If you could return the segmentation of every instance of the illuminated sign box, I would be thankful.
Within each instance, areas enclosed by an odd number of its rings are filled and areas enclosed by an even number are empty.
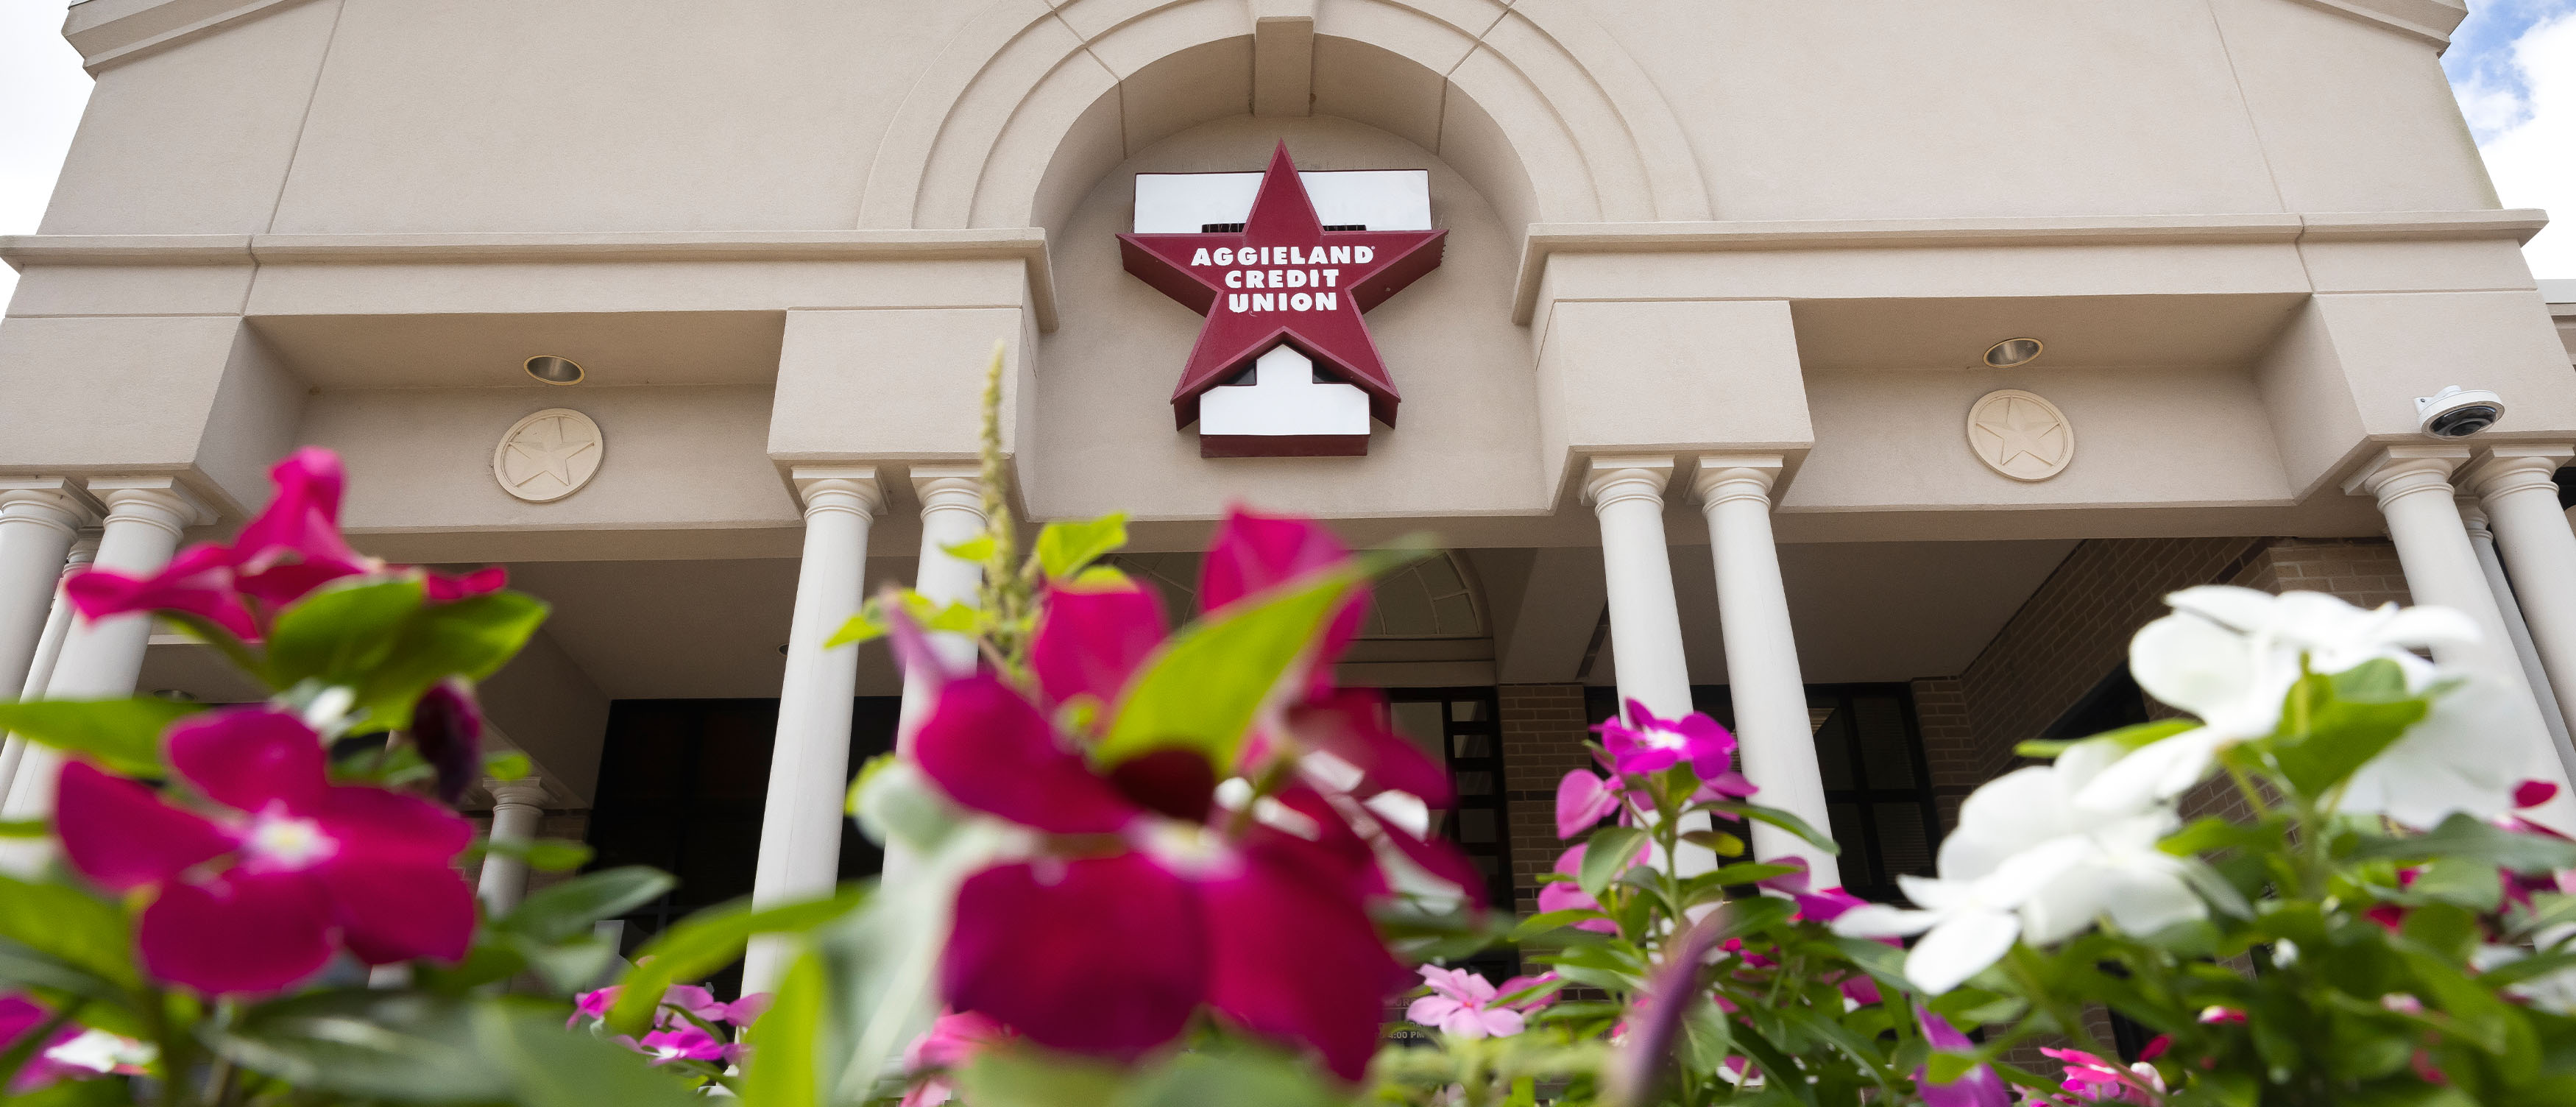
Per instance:
[[[1423,231],[1432,230],[1427,170],[1359,170],[1351,171],[1302,171],[1297,174],[1313,203],[1317,217],[1328,230],[1390,230]],[[1135,216],[1133,230],[1137,233],[1205,233],[1239,230],[1250,212],[1264,174],[1259,172],[1137,174],[1135,182]]]

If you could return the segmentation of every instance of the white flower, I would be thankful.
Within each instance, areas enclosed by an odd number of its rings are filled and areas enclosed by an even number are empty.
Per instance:
[[[2304,655],[2308,671],[2336,674],[2377,658],[2393,661],[2408,673],[2410,686],[2420,686],[2436,674],[2411,648],[2474,641],[2479,631],[2469,617],[2447,608],[2382,606],[2368,611],[2322,593],[2292,592],[2277,596],[2246,588],[2202,585],[2166,597],[2175,612],[2146,626],[2132,639],[2130,673],[2145,692],[2200,719],[2201,727],[2143,747],[2097,778],[2077,798],[2084,806],[2111,812],[2181,795],[2207,774],[2217,753],[2228,745],[2269,735],[2278,727],[2284,699],[2301,674]]]
[[[56,1063],[102,1073],[141,1073],[158,1058],[157,1046],[96,1029],[87,1029],[73,1039],[45,1050],[43,1057]]]
[[[1927,992],[1944,993],[1999,960],[2021,936],[2023,924],[2019,908],[2048,882],[2083,860],[2085,845],[2076,839],[2060,839],[2006,860],[1996,871],[1976,880],[1930,880],[1908,875],[1897,878],[1907,896],[1921,908],[1912,911],[1874,903],[1854,908],[1833,921],[1834,932],[1847,936],[1889,937],[1923,934],[1906,958],[1905,976]]]
[[[2206,914],[2206,907],[2183,877],[2183,863],[2156,847],[2180,822],[2170,807],[2150,802],[2132,810],[2105,813],[2079,807],[2073,798],[2091,780],[2122,759],[2119,746],[2093,741],[2068,749],[2054,765],[2020,769],[1979,788],[1963,805],[1958,829],[1945,839],[1939,856],[1940,879],[1901,878],[1907,896],[1923,909],[1914,912],[1880,906],[1858,908],[1835,921],[1838,933],[1885,937],[1928,932],[1908,957],[1906,975],[1926,991],[1945,992],[2002,957],[2018,938],[2041,944],[2065,940],[2106,916],[2126,931],[2147,933]]]
[[[2343,812],[2381,814],[2403,825],[2432,828],[2456,811],[2489,821],[2515,810],[2514,791],[2521,782],[2548,770],[2535,768],[2530,757],[2534,747],[2513,699],[2522,692],[2506,681],[2481,673],[2472,673],[2457,687],[2433,697],[2428,715],[2349,778],[2339,807]]]

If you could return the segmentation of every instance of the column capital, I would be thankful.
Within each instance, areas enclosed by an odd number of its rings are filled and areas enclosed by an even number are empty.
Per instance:
[[[1631,500],[1648,500],[1660,510],[1665,492],[1675,475],[1676,459],[1668,455],[1603,455],[1589,458],[1581,495],[1598,512],[1614,504]]]
[[[873,517],[881,513],[884,505],[884,496],[875,467],[871,465],[827,466],[800,466],[791,468],[790,480],[797,492],[808,518],[821,511],[842,511]]]
[[[2492,533],[2488,516],[2481,499],[2461,489],[2455,493],[2456,503],[2465,529],[2473,540],[2492,540]]]
[[[2469,447],[2444,445],[2390,446],[2366,460],[2342,485],[2347,494],[2375,496],[2382,505],[2404,496],[2439,489],[2448,498],[2452,493],[2449,481],[2450,474],[2470,459]]]
[[[1777,454],[1718,454],[1701,456],[1692,484],[1704,510],[1711,510],[1724,502],[1743,499],[1769,504],[1771,491],[1785,471],[1785,456]]]
[[[69,532],[96,525],[105,512],[97,500],[70,478],[58,476],[0,477],[0,520],[34,522]]]
[[[86,491],[106,507],[106,521],[140,521],[163,529],[177,537],[186,527],[213,523],[217,515],[173,476],[166,474],[114,475],[89,478],[85,483]]]
[[[933,510],[948,509],[970,510],[980,517],[983,513],[983,493],[982,466],[974,463],[935,463],[909,465],[908,476],[925,514]]]
[[[510,805],[544,809],[548,794],[541,777],[532,773],[514,780],[484,779],[483,785],[493,798],[495,807]]]
[[[2547,488],[2553,496],[2557,493],[2553,473],[2576,458],[2576,447],[2561,443],[2502,444],[2488,449],[2462,471],[2460,487],[2481,496],[2493,496],[2511,492]]]

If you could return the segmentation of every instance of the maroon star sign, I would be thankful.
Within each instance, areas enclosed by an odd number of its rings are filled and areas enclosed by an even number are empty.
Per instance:
[[[1199,397],[1236,376],[1257,357],[1284,342],[1317,362],[1320,368],[1368,393],[1373,417],[1392,427],[1400,397],[1361,316],[1440,264],[1445,231],[1325,231],[1282,142],[1265,173],[1242,233],[1119,234],[1125,270],[1207,318],[1172,400],[1179,428],[1198,419]]]

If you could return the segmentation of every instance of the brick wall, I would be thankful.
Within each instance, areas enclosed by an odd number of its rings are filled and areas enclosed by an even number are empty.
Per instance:
[[[2382,539],[2275,539],[2238,583],[2276,593],[2295,589],[2330,593],[2362,607],[2375,607],[2388,602],[2410,603],[2410,595],[2393,545]]]
[[[1587,735],[1583,684],[1558,684],[1504,685],[1498,688],[1498,715],[1503,745],[1506,804],[1506,830],[1510,840],[1516,909],[1523,914],[1534,910],[1538,874],[1548,870],[1565,847],[1555,836],[1554,799],[1556,784],[1569,771],[1592,764],[1582,744]]]

